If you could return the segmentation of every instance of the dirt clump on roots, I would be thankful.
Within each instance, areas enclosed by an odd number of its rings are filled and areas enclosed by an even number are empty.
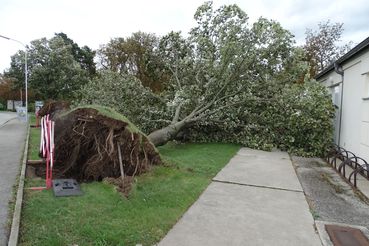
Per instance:
[[[88,106],[77,108],[64,113],[57,116],[55,120],[55,177],[75,178],[79,181],[100,181],[104,180],[117,186],[117,189],[125,194],[129,192],[133,178],[137,175],[149,170],[152,165],[156,165],[161,163],[161,159],[157,150],[145,135],[141,132],[127,119],[115,111],[109,108],[98,106]]]
[[[48,100],[50,101],[46,101],[45,105],[38,111],[38,116],[41,117],[45,116],[46,115],[50,115],[51,119],[53,120],[60,114],[68,110],[70,110],[70,103],[65,101],[60,101]]]

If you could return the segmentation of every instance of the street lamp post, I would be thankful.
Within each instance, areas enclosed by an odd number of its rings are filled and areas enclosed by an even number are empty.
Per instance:
[[[9,40],[14,41],[20,44],[24,47],[25,55],[25,96],[26,118],[26,122],[28,122],[28,80],[27,76],[28,72],[27,59],[27,48],[25,44],[17,40],[1,35],[0,36],[0,37]]]

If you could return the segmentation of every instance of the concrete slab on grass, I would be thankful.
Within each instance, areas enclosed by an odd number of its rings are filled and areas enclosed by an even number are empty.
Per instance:
[[[284,189],[302,192],[303,191],[290,160],[289,155],[285,152],[269,152],[244,148],[242,148],[216,176],[213,180],[216,181],[220,181],[231,182],[248,185]]]
[[[256,187],[215,182],[212,182],[200,197],[183,216],[177,224],[173,227],[162,241],[157,245],[162,246],[198,246],[249,245],[258,246],[271,245],[296,246],[321,245],[320,240],[314,229],[314,222],[310,212],[303,193],[283,190]]]

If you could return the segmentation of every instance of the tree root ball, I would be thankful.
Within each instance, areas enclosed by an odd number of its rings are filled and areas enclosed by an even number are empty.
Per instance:
[[[55,122],[55,161],[54,168],[56,177],[63,177],[74,178],[80,181],[100,181],[106,178],[116,178],[123,177],[122,182],[126,176],[133,177],[149,170],[152,165],[156,165],[161,163],[161,159],[159,153],[147,137],[123,116],[111,109],[99,106],[87,106],[74,109],[59,115],[54,118]]]

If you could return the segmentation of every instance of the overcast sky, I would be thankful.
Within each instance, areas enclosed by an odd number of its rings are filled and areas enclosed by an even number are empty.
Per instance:
[[[0,0],[0,35],[7,36],[21,41],[26,44],[35,39],[45,37],[50,38],[57,32],[63,32],[80,45],[87,45],[93,49],[97,49],[100,45],[108,42],[111,38],[128,36],[133,32],[139,31],[150,32],[162,35],[172,30],[187,33],[194,23],[193,15],[197,7],[205,1],[199,0],[157,0],[153,1],[147,0],[64,0]],[[333,22],[343,22],[344,26],[343,42],[353,41],[355,45],[369,36],[369,5],[367,0],[267,0],[216,0],[213,4],[217,7],[224,4],[236,3],[250,16],[250,23],[254,22],[260,16],[279,21],[283,27],[291,31],[295,36],[298,43],[303,43],[306,28],[316,28],[318,23],[329,19]],[[10,66],[10,56],[23,47],[18,44],[4,39],[0,39],[0,72]]]

